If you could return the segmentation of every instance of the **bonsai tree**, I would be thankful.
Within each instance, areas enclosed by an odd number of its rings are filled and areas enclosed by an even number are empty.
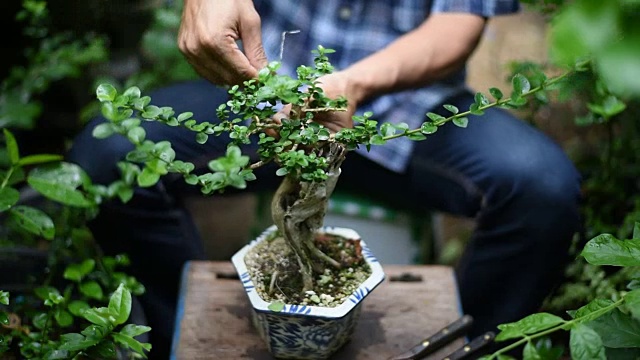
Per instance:
[[[450,122],[466,128],[469,114],[482,115],[484,110],[492,106],[516,107],[526,103],[525,96],[541,91],[564,78],[567,74],[540,82],[539,86],[532,88],[526,77],[519,75],[513,77],[513,90],[510,97],[505,97],[500,90],[493,88],[489,91],[496,101],[491,102],[483,93],[476,93],[475,102],[467,111],[462,111],[451,105],[443,105],[452,115],[447,117],[427,112],[427,118],[420,128],[410,129],[406,123],[385,123],[380,126],[371,113],[353,117],[354,126],[333,133],[315,120],[317,115],[325,112],[346,110],[347,102],[344,98],[330,99],[322,91],[321,77],[334,71],[327,55],[334,51],[320,46],[314,52],[314,66],[298,66],[296,78],[278,74],[279,62],[273,62],[259,72],[258,77],[232,87],[228,91],[231,99],[217,108],[219,123],[195,120],[192,113],[175,114],[172,108],[152,105],[149,96],[143,96],[137,87],[132,87],[120,94],[112,85],[100,85],[97,90],[97,97],[102,103],[102,113],[109,120],[97,126],[93,132],[94,137],[103,138],[116,134],[125,135],[135,146],[120,165],[125,179],[142,187],[154,185],[162,175],[169,173],[181,173],[188,184],[200,186],[204,195],[223,191],[228,186],[244,189],[247,181],[255,180],[253,170],[270,162],[277,163],[277,173],[283,180],[272,201],[272,214],[274,223],[295,255],[302,275],[302,292],[313,288],[314,274],[323,274],[327,267],[340,268],[341,264],[318,248],[313,241],[314,232],[322,225],[328,201],[340,175],[340,166],[348,152],[362,146],[368,148],[402,136],[418,141],[437,131],[438,127]],[[153,142],[145,138],[145,129],[140,125],[142,121],[158,121],[170,126],[181,126],[193,131],[197,142],[203,144],[212,136],[228,134],[231,140],[225,155],[207,163],[211,172],[198,175],[193,173],[194,165],[176,158],[170,143],[165,141]],[[240,145],[257,142],[259,161],[250,164],[249,156],[241,154]],[[289,116],[279,121],[273,118],[283,106],[291,106]]]

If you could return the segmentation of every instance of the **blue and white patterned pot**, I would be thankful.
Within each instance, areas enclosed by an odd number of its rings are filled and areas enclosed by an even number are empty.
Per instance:
[[[367,247],[364,241],[361,241],[362,250],[365,260],[371,268],[371,274],[345,302],[335,307],[324,307],[286,304],[282,311],[276,312],[269,309],[269,303],[263,300],[255,290],[251,279],[244,261],[244,257],[250,249],[258,243],[266,239],[277,230],[276,226],[271,226],[257,238],[237,252],[231,259],[241,279],[252,306],[253,323],[273,356],[282,359],[326,359],[348,341],[354,330],[361,311],[361,304],[365,297],[378,285],[384,280],[385,275],[380,264]],[[334,227],[324,227],[319,230],[329,234],[342,236],[352,239],[360,239],[358,233],[351,229]]]

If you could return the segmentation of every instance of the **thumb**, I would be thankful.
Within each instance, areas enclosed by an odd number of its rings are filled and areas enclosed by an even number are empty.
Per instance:
[[[244,52],[251,65],[256,69],[259,70],[267,66],[268,62],[267,57],[262,44],[261,35],[261,22],[259,17],[255,16],[242,22],[241,24],[240,31]]]

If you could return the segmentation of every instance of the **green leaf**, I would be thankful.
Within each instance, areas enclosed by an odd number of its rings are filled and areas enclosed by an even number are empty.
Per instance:
[[[145,139],[146,135],[146,130],[145,132],[144,128],[138,126],[138,127],[131,128],[127,133],[127,138],[134,144],[138,144],[142,143]]]
[[[68,308],[71,313],[76,316],[82,316],[83,312],[91,307],[89,305],[87,302],[79,300],[74,300],[69,303]]]
[[[55,235],[55,226],[53,220],[45,213],[39,209],[28,206],[19,205],[14,207],[10,210],[10,214],[13,220],[23,229],[33,234],[43,237],[48,240],[52,240]]]
[[[115,127],[112,123],[108,122],[104,123],[102,123],[95,126],[92,132],[92,136],[98,139],[104,139],[109,137],[115,133]]]
[[[111,328],[111,323],[108,318],[104,316],[101,312],[94,308],[90,308],[83,312],[82,315],[85,319],[94,324],[108,328]]]
[[[77,165],[64,162],[60,163],[47,165],[35,168],[30,173],[27,179],[28,183],[32,188],[48,198],[66,205],[77,207],[92,207],[94,203],[88,200],[83,193],[77,190],[78,187],[92,184],[86,173]]]
[[[568,311],[569,315],[570,315],[575,319],[580,319],[580,322],[588,322],[593,320],[599,316],[597,312],[602,309],[607,307],[614,303],[613,301],[606,299],[595,299],[575,311]]]
[[[535,346],[529,341],[525,346],[523,350],[523,360],[542,360],[542,358],[538,352]]]
[[[613,348],[640,347],[640,321],[637,320],[617,309],[611,311],[586,324],[598,333],[604,346]]]
[[[6,144],[7,151],[11,164],[17,164],[20,158],[18,145],[16,140],[14,136],[8,129],[4,128],[3,130]]]
[[[454,114],[454,115],[458,113],[459,111],[459,110],[456,106],[448,104],[443,105],[444,108]]]
[[[148,105],[141,114],[142,117],[147,119],[151,119],[156,118],[162,114],[162,109],[154,105]]]
[[[103,291],[100,285],[95,281],[91,280],[91,281],[84,282],[80,284],[79,288],[82,294],[83,294],[88,297],[100,300],[103,298]]]
[[[138,87],[134,86],[133,86],[129,88],[123,93],[123,95],[128,97],[131,99],[137,99],[141,97],[141,91]]]
[[[374,145],[382,145],[386,143],[386,141],[381,135],[377,134],[371,137],[369,142]]]
[[[99,85],[96,91],[96,95],[97,97],[101,102],[106,101],[113,101],[117,95],[117,90],[110,84],[102,84],[100,85]]]
[[[490,102],[487,97],[483,94],[479,92],[477,92],[474,97],[474,100],[476,104],[480,107],[490,104]]]
[[[497,100],[501,100],[504,96],[501,90],[497,88],[493,87],[489,89],[489,93]]]
[[[98,338],[85,338],[83,335],[75,333],[69,333],[61,335],[61,344],[59,348],[61,350],[66,350],[72,352],[76,352],[84,350],[89,348],[97,344],[101,340]]]
[[[47,313],[39,313],[32,317],[32,324],[38,329],[42,329],[46,326],[48,318]]]
[[[438,114],[431,112],[429,112],[425,115],[434,122],[436,122],[446,120],[446,118]],[[456,109],[457,111],[457,108]]]
[[[137,178],[137,182],[140,187],[149,187],[153,186],[158,182],[160,178],[160,174],[157,173],[153,171],[150,168],[146,167],[138,174]]]
[[[206,143],[208,139],[208,135],[205,133],[197,133],[196,136],[196,142],[200,144],[202,144]]]
[[[283,311],[284,307],[285,307],[285,303],[279,300],[277,300],[272,302],[268,305],[268,309],[274,312],[279,312]]]
[[[122,334],[131,337],[135,337],[150,331],[152,327],[139,325],[131,324],[127,324],[120,330],[120,334]]]
[[[3,311],[0,311],[0,325],[9,325],[10,323],[10,321],[7,313]],[[2,343],[0,341],[0,355],[2,352],[2,346],[1,348]]]
[[[629,292],[623,296],[626,306],[629,310],[632,315],[636,320],[640,320],[640,289],[636,289]]]
[[[67,266],[63,274],[63,278],[73,281],[78,282],[82,280],[82,278],[89,274],[95,267],[95,259],[87,259],[82,262],[78,264],[71,264]]]
[[[547,313],[536,313],[528,316],[516,322],[498,325],[500,332],[496,337],[495,341],[502,341],[514,338],[523,337],[523,336],[545,330],[563,323],[566,322],[561,317]]]
[[[633,232],[632,238],[640,240],[640,222],[635,222]]]
[[[118,333],[112,333],[111,335],[116,342],[121,344],[127,347],[140,354],[144,354],[144,351],[151,351],[151,344],[146,343],[142,343],[135,339],[129,336]]]
[[[390,123],[383,123],[380,128],[380,133],[385,137],[395,135],[396,131],[395,127]]]
[[[426,137],[421,133],[409,133],[405,136],[409,139],[415,141],[421,141],[427,138]]]
[[[590,264],[597,265],[628,266],[640,266],[640,240],[618,240],[613,235],[607,234],[601,234],[590,240],[585,246],[581,254]]]
[[[63,160],[63,156],[54,154],[37,154],[33,155],[28,155],[22,158],[18,162],[18,166],[23,166],[43,164],[51,162],[59,161]]]
[[[54,317],[59,326],[64,328],[69,326],[73,324],[73,318],[71,314],[68,311],[64,310],[58,309],[55,313]]]
[[[512,79],[512,83],[513,89],[515,94],[519,96],[524,94],[531,90],[531,86],[527,78],[521,74],[515,74],[513,78]]]
[[[0,189],[0,213],[8,210],[12,207],[19,201],[20,195],[19,191],[11,187],[5,187]]]
[[[5,305],[9,305],[9,293],[5,291],[0,290],[0,304]]]
[[[182,122],[192,118],[193,117],[193,113],[191,112],[184,112],[180,114],[179,114],[177,118],[177,121]]]
[[[288,174],[290,172],[285,168],[280,168],[276,171],[276,175],[279,176],[284,176]]]
[[[571,358],[574,360],[606,360],[605,351],[601,338],[594,330],[586,326],[587,325],[578,324],[571,329],[570,338],[570,344]]]
[[[468,118],[466,117],[463,117],[459,118],[455,118],[452,120],[453,124],[457,126],[462,128],[466,128],[468,125]]]
[[[438,126],[430,122],[424,122],[421,126],[421,131],[423,134],[427,134],[427,135],[435,133],[438,130]]]
[[[132,301],[131,294],[128,289],[126,289],[124,285],[120,284],[114,293],[111,295],[108,307],[110,312],[115,319],[114,325],[124,324],[129,317],[131,310]]]

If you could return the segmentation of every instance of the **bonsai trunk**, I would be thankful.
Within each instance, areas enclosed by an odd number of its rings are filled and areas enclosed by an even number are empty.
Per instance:
[[[321,182],[305,182],[290,174],[286,176],[276,192],[272,201],[271,210],[274,223],[287,243],[295,253],[303,279],[303,292],[313,289],[313,283],[314,271],[322,274],[327,265],[339,268],[340,263],[326,255],[315,246],[314,239],[316,231],[323,225],[323,221],[328,205],[328,200],[334,189],[340,174],[340,166],[344,160],[347,151],[344,146],[336,143],[329,143],[323,150],[323,156],[327,159],[328,165],[327,169],[328,179]]]

